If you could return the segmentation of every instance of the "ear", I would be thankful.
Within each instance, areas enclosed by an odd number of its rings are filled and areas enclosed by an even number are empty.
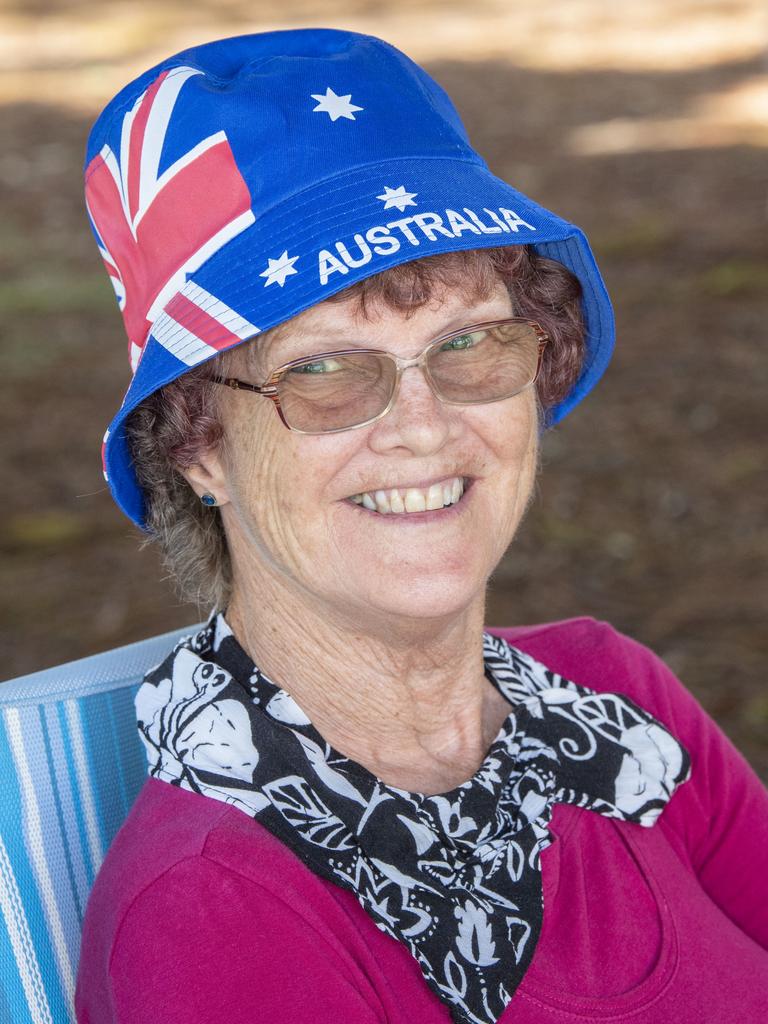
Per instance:
[[[179,471],[186,479],[200,499],[206,492],[214,495],[218,508],[230,502],[227,484],[227,476],[222,458],[218,451],[212,450],[201,454],[197,463],[187,467],[178,466]]]

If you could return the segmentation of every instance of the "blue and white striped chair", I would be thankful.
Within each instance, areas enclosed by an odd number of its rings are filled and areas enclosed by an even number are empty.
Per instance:
[[[178,638],[201,628],[195,625],[0,684],[0,1024],[75,1024],[73,1000],[83,914],[90,889],[108,846],[120,827],[146,776],[146,760],[135,725],[133,698],[144,673],[163,659]]]

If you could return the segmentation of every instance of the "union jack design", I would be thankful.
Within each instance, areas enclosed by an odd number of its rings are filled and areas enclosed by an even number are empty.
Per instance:
[[[216,352],[227,348],[259,333],[259,328],[249,322],[193,281],[189,281],[167,304],[153,326],[153,336],[178,359],[190,366],[195,365]]]
[[[160,173],[161,158],[176,101],[185,82],[203,72],[187,67],[177,67],[162,73],[123,117],[119,157],[106,144],[86,168],[86,203],[105,265],[115,290],[129,339],[129,360],[135,373],[152,326],[171,299],[177,305],[160,341],[186,363],[198,362],[215,351],[258,331],[211,294],[178,296],[190,274],[219,249],[254,222],[249,191],[238,168],[224,130],[200,141]]]

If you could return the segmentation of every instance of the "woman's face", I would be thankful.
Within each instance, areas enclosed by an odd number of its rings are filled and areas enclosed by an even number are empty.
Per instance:
[[[335,434],[308,437],[285,429],[269,401],[250,393],[222,389],[221,411],[226,441],[224,449],[204,458],[205,478],[189,473],[199,493],[210,489],[218,498],[233,562],[236,589],[264,579],[265,570],[278,584],[358,623],[395,615],[415,619],[456,614],[483,595],[487,580],[512,539],[529,501],[536,469],[538,429],[534,388],[497,403],[471,406],[443,405],[432,393],[420,369],[407,369],[395,404],[387,415],[371,425]],[[452,330],[513,315],[509,294],[501,281],[491,298],[470,303],[448,292],[407,318],[388,310],[362,317],[353,303],[328,303],[313,307],[270,337],[258,361],[265,372],[291,359],[355,345],[381,348],[405,358],[417,355],[429,341]],[[459,503],[430,512],[383,513],[352,501],[352,496],[396,489],[409,506],[432,485],[457,479],[468,481]],[[244,370],[245,361],[232,372],[255,382],[258,375]]]

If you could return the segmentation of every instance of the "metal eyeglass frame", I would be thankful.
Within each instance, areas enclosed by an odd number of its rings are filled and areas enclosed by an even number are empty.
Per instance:
[[[354,348],[322,352],[296,359],[276,367],[262,385],[256,385],[234,378],[212,377],[211,382],[225,385],[233,389],[249,391],[271,399],[281,421],[286,428],[299,434],[314,435],[337,433],[369,425],[384,417],[391,409],[396,401],[403,371],[411,367],[420,367],[433,394],[444,404],[459,405],[489,404],[509,398],[521,393],[536,382],[540,373],[544,348],[550,338],[537,321],[519,317],[513,317],[475,324],[448,333],[430,341],[418,356],[408,359],[401,358],[384,350],[373,348]],[[354,354],[371,354],[388,357],[396,364],[396,374],[391,396],[384,409],[377,415],[355,425],[319,431],[301,430],[288,423],[281,407],[278,391],[278,385],[283,376],[293,367],[321,359]],[[437,386],[431,377],[426,361],[432,349],[453,339],[479,330],[513,323],[524,323],[533,328],[538,340],[538,354],[536,370],[532,379],[522,388],[502,398],[489,400],[449,401],[443,398]]]

